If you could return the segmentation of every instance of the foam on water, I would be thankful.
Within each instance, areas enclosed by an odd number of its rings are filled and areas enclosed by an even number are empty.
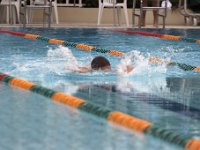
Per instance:
[[[134,77],[122,78],[119,77],[116,84],[117,88],[117,90],[121,91],[123,93],[131,93],[133,91],[149,93],[153,93],[157,92],[161,93],[163,91],[168,91],[166,80],[166,76],[165,75],[161,75],[158,77],[153,77],[149,78],[147,75],[146,77],[144,76],[139,77],[139,76]]]
[[[166,67],[166,63],[168,60],[168,58],[164,58],[163,61],[165,63],[159,64],[154,64],[148,61],[147,57],[144,56],[141,52],[137,51],[132,51],[128,53],[121,59],[121,60],[119,64],[117,66],[117,72],[119,75],[126,76],[142,76],[140,75],[148,76],[146,75],[151,76],[155,74],[161,73],[162,74],[166,73],[167,68]],[[125,71],[127,66],[132,66],[134,69],[129,73],[128,73]],[[150,54],[148,54],[148,57],[150,57]]]
[[[36,82],[45,80],[46,76],[51,75],[60,75],[62,76],[69,72],[73,69],[76,69],[78,66],[78,62],[71,52],[71,50],[65,47],[60,46],[55,48],[54,49],[50,47],[47,52],[46,56],[37,58],[33,57],[29,58],[25,57],[22,55],[17,55],[15,61],[10,65],[11,70],[6,73],[13,75],[17,74],[17,76],[23,78],[31,80],[36,78],[34,77],[37,76]]]
[[[59,74],[67,71],[76,70],[78,69],[79,64],[77,60],[74,56],[69,48],[61,46],[58,47],[54,49],[50,48],[47,53],[48,65],[49,63],[48,67],[50,70]]]
[[[126,54],[121,60],[118,66],[117,67],[117,73],[119,74],[117,82],[117,89],[122,92],[129,93],[134,90],[135,91],[146,92],[151,93],[158,90],[168,90],[166,86],[166,81],[167,63],[171,59],[167,58],[162,58],[163,62],[162,64],[154,64],[151,62],[149,62],[147,58],[151,57],[150,53],[145,55],[138,51],[133,51],[131,52]],[[134,69],[129,73],[128,74],[125,70],[128,65],[132,66]]]
[[[54,88],[59,91],[62,91],[70,95],[71,95],[75,94],[78,90],[80,85],[78,85],[68,82],[64,82],[60,80],[55,83],[54,84]]]

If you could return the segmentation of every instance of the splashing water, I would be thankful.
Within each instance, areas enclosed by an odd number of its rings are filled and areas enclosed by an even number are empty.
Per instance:
[[[118,66],[117,67],[117,72],[120,76],[118,77],[117,88],[119,91],[124,92],[128,92],[129,93],[134,90],[136,91],[145,92],[149,92],[153,93],[153,91],[157,91],[164,90],[168,90],[166,86],[166,81],[167,63],[171,60],[165,56],[162,58],[162,62],[164,63],[158,64],[150,62],[148,58],[153,56],[149,54],[145,54],[145,55],[138,51],[133,51],[131,52],[126,54],[121,60]],[[129,73],[128,74],[125,70],[128,65],[132,66],[134,69]],[[127,78],[121,78],[121,76],[125,76]]]
[[[69,48],[61,46],[58,47],[54,49],[52,49],[52,48],[48,50],[47,57],[48,57],[49,69],[52,69],[50,70],[59,74],[61,74],[67,71],[73,70],[77,70],[79,65],[78,62],[74,56]]]
[[[11,70],[7,73],[13,74],[17,74],[22,77],[29,78],[31,78],[31,76],[35,76],[35,75],[43,77],[45,74],[52,73],[50,72],[60,75],[65,74],[65,73],[70,71],[68,70],[73,70],[77,68],[78,66],[78,62],[74,56],[73,55],[70,49],[67,48],[62,46],[60,46],[54,49],[50,48],[49,49],[47,52],[47,57],[42,58],[38,58],[24,59],[24,56],[22,55],[16,55],[15,58],[17,58],[13,64]],[[23,60],[25,61],[20,61]]]
[[[56,88],[58,91],[62,91],[70,95],[71,95],[75,94],[78,90],[79,89],[79,85],[74,84],[69,82],[65,82],[67,81],[63,82],[62,80],[58,80],[60,81],[55,82],[53,86],[55,90]]]
[[[118,78],[116,86],[117,86],[117,90],[118,90],[123,93],[131,93],[133,91],[143,92],[147,93],[151,93],[158,94],[155,92],[162,93],[162,91],[168,91],[166,80],[166,76],[164,75],[159,75],[161,76],[153,77],[149,78],[148,76],[144,77],[145,76],[134,76],[134,78]]]
[[[121,59],[121,60],[117,67],[117,72],[119,75],[126,76],[135,75],[135,76],[139,75],[146,76],[154,76],[155,74],[162,73],[166,73],[167,67],[166,69],[166,64],[169,60],[168,58],[164,58],[162,64],[153,64],[150,62],[148,60],[141,52],[137,51],[132,51],[128,53]],[[133,68],[133,70],[129,73],[128,73],[125,71],[127,66],[132,66]],[[149,57],[151,57],[149,53],[148,56]]]

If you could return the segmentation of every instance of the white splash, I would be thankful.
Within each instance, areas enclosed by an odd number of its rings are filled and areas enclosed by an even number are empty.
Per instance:
[[[158,64],[150,62],[148,58],[151,57],[156,57],[149,54],[147,54],[143,55],[141,52],[137,51],[132,51],[124,56],[117,67],[117,73],[121,76],[118,76],[117,89],[122,92],[127,92],[129,93],[134,90],[138,91],[143,92],[153,93],[154,91],[158,91],[160,92],[164,90],[168,90],[166,83],[166,78],[167,64],[170,60],[171,59],[165,56],[164,55],[162,59],[161,57],[162,63]],[[129,73],[128,74],[125,70],[128,65],[132,66],[134,69]]]
[[[118,90],[123,93],[130,93],[134,91],[141,92],[150,93],[159,94],[157,93],[162,93],[164,91],[168,91],[169,89],[167,88],[166,77],[165,75],[161,75],[159,76],[150,77],[146,76],[134,76],[134,78],[128,77],[130,78],[118,78],[117,83],[117,90]]]
[[[132,51],[128,53],[121,59],[121,60],[119,64],[117,66],[117,72],[119,75],[126,76],[130,76],[134,75],[135,76],[137,75],[148,76],[146,75],[151,76],[154,74],[159,73],[166,73],[167,68],[166,67],[166,63],[170,61],[169,60],[168,58],[163,58],[163,63],[161,64],[154,64],[148,61],[148,58],[151,57],[149,53],[147,57],[145,57],[141,52],[137,51]],[[126,66],[130,66],[134,68],[133,69],[131,72],[127,73],[126,68],[128,67]]]
[[[79,64],[78,63],[77,59],[74,56],[69,48],[61,46],[58,47],[54,49],[51,48],[49,49],[47,54],[49,66],[48,66],[50,70],[59,74],[61,74],[66,71],[74,70],[78,69]]]
[[[58,91],[62,91],[70,95],[72,95],[77,94],[75,93],[79,90],[79,86],[71,83],[69,82],[64,81],[64,82],[60,80],[56,82],[55,82],[53,86],[55,90],[56,88]]]

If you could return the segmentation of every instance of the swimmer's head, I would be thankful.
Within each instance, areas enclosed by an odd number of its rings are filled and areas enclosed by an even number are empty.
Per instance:
[[[91,63],[91,68],[94,70],[99,70],[97,69],[106,70],[110,70],[111,68],[110,62],[104,57],[102,56],[98,56],[94,58]]]

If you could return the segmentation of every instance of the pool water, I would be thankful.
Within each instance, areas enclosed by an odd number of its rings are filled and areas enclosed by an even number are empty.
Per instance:
[[[0,94],[2,98],[0,102],[1,109],[0,110],[0,133],[1,137],[0,144],[0,149],[12,150],[43,149],[51,150],[56,149],[64,150],[65,149],[71,149],[82,150],[95,149],[99,150],[103,149],[107,150],[114,149],[118,150],[125,149],[150,149],[160,149],[169,150],[173,149],[175,150],[180,148],[173,145],[171,147],[169,144],[157,139],[147,136],[136,134],[128,130],[113,125],[100,118],[90,115],[57,103],[53,103],[50,99],[44,97],[33,93],[16,88],[9,88],[7,85],[0,83]]]
[[[173,41],[152,37],[148,37],[137,35],[129,35],[120,33],[112,32],[106,29],[79,29],[75,28],[65,29],[27,29],[9,28],[9,30],[35,34],[51,38],[54,38],[98,47],[108,49],[114,49],[128,54],[122,58],[95,52],[89,52],[69,47],[65,47],[51,44],[36,40],[27,39],[10,35],[0,34],[0,54],[1,72],[7,73],[12,76],[19,77],[55,90],[66,92],[68,94],[93,102],[109,109],[123,112],[151,122],[169,130],[200,137],[200,97],[200,76],[199,72],[193,71],[184,71],[177,67],[166,67],[166,65],[152,65],[145,61],[147,57],[154,56],[164,59],[196,66],[200,66],[200,53],[199,44],[182,41]],[[19,145],[19,149],[24,148],[23,143],[30,143],[29,149],[42,148],[49,149],[57,148],[62,149],[68,145],[69,149],[96,149],[98,144],[100,149],[147,149],[179,149],[177,147],[161,141],[152,137],[139,135],[117,127],[115,127],[100,119],[74,110],[56,103],[53,103],[46,98],[15,88],[9,88],[5,85],[1,83],[1,90],[0,95],[2,99],[0,112],[1,125],[0,133],[5,136],[5,140],[0,143],[0,147],[8,147],[7,149],[16,149],[16,146],[13,147],[3,143],[15,141],[15,145]],[[99,55],[107,57],[110,61],[113,68],[123,69],[124,65],[117,65],[122,64],[126,61],[131,61],[132,57],[136,58],[135,67],[134,71],[129,74],[123,73],[119,75],[115,72],[103,72],[99,71],[90,73],[83,74],[71,71],[78,66],[89,66],[91,59]],[[155,30],[149,29],[145,31],[183,36],[192,38],[199,39],[200,30]],[[47,148],[47,143],[52,143],[51,147]]]

